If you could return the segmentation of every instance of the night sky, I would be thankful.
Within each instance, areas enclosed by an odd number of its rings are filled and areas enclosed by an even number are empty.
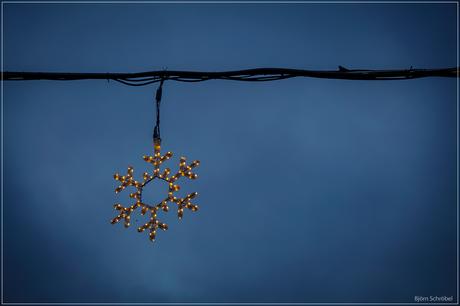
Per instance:
[[[176,170],[180,156],[201,160],[197,181],[181,180],[182,192],[199,191],[197,213],[187,211],[180,222],[174,210],[158,216],[169,225],[169,231],[160,232],[152,245],[146,232],[139,235],[135,225],[126,230],[121,223],[111,226],[110,221],[116,214],[113,203],[129,204],[128,191],[115,195],[113,175],[132,165],[137,176],[153,169],[141,157],[152,152],[152,131],[154,124],[154,95],[157,85],[130,87],[111,81],[8,81],[3,83],[3,302],[414,302],[414,296],[456,296],[457,264],[456,148],[457,88],[455,79],[437,78],[397,81],[354,81],[299,78],[265,83],[210,81],[199,83],[164,83],[162,121],[163,148],[176,154],[166,165]],[[444,68],[457,66],[457,6],[453,3],[423,4],[240,4],[158,4],[29,4],[3,3],[4,71],[132,72],[163,69],[220,71],[262,67],[277,67],[334,70],[340,65],[351,69]],[[166,192],[160,183],[145,191],[145,197],[159,199]]]

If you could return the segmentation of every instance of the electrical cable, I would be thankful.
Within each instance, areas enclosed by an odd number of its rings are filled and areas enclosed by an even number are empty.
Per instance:
[[[162,89],[165,78],[162,78],[159,86],[157,89],[155,96],[156,106],[156,123],[154,129],[153,136],[154,142],[158,139],[161,143],[160,123],[160,105],[162,97]]]
[[[412,79],[430,77],[445,77],[454,78],[458,77],[459,67],[436,69],[413,69],[385,70],[349,69],[342,66],[338,66],[338,70],[310,70],[283,68],[258,68],[232,71],[212,72],[188,71],[173,71],[163,70],[132,73],[79,73],[57,72],[10,72],[6,71],[1,73],[1,80],[16,81],[45,80],[63,81],[96,79],[113,80],[128,86],[144,86],[160,82],[165,79],[181,82],[200,82],[210,80],[227,80],[236,81],[259,82],[273,81],[299,77],[305,77],[329,79],[356,80],[395,80]]]

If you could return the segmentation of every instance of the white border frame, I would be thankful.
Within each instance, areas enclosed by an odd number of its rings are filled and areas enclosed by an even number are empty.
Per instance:
[[[409,303],[353,303],[349,302],[339,303],[329,303],[325,302],[317,303],[218,303],[211,303],[207,302],[203,303],[102,303],[23,303],[19,302],[5,303],[3,297],[4,290],[3,289],[4,280],[3,275],[3,200],[3,186],[4,178],[3,174],[4,156],[3,152],[4,146],[4,130],[3,89],[4,55],[3,48],[4,44],[3,25],[3,20],[4,4],[65,4],[69,3],[98,4],[136,4],[147,3],[170,4],[278,4],[384,4],[456,4],[457,29],[456,60],[458,69],[459,65],[459,1],[345,1],[292,1],[290,0],[282,1],[192,1],[105,1],[1,1],[1,4],[1,68],[1,98],[0,102],[1,122],[1,162],[0,160],[1,173],[0,177],[1,183],[0,189],[1,197],[0,205],[1,215],[1,305],[167,305],[273,305],[459,305],[459,185],[459,95],[459,72],[457,69],[456,96],[457,101],[456,108],[456,125],[457,129],[456,134],[456,162],[457,170],[456,179],[457,191],[456,195],[457,203],[456,209],[457,225],[457,248],[457,278],[456,282],[457,286],[457,300],[449,303],[419,303],[415,302]]]

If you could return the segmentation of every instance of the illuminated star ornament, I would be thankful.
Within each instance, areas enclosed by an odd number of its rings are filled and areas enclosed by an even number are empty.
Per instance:
[[[133,176],[134,170],[132,166],[128,167],[126,175],[114,174],[114,179],[121,183],[115,190],[116,194],[128,187],[133,187],[137,190],[129,195],[136,203],[126,207],[118,203],[113,206],[119,212],[117,216],[112,219],[110,223],[114,224],[124,219],[124,225],[127,229],[131,224],[131,213],[138,208],[140,208],[140,213],[144,216],[147,212],[150,216],[150,220],[146,223],[138,227],[138,232],[150,231],[149,237],[151,241],[155,240],[157,229],[167,230],[169,226],[157,219],[157,213],[161,210],[165,212],[169,211],[168,203],[174,203],[173,205],[177,206],[177,214],[179,219],[183,218],[184,208],[194,212],[198,210],[198,206],[191,202],[197,195],[197,192],[190,193],[184,197],[177,197],[173,194],[181,189],[177,182],[182,176],[193,180],[197,178],[197,174],[193,173],[193,169],[199,166],[200,162],[196,160],[187,165],[185,157],[181,157],[178,170],[174,175],[170,175],[172,170],[165,168],[162,172],[160,169],[161,164],[172,157],[172,152],[166,152],[165,155],[161,155],[161,142],[159,124],[159,119],[160,113],[159,108],[162,92],[163,78],[156,94],[157,119],[154,131],[154,152],[153,156],[143,156],[143,160],[153,165],[153,173],[144,172],[141,181],[135,180]],[[143,199],[142,194],[144,187],[156,179],[166,181],[169,185],[168,194],[158,203],[149,203],[147,199]]]

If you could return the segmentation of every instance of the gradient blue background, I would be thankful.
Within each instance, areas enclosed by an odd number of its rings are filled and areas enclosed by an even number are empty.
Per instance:
[[[198,191],[200,211],[178,221],[174,212],[162,217],[171,228],[159,234],[153,246],[146,235],[137,233],[136,227],[110,226],[114,202],[127,203],[127,192],[115,196],[113,174],[133,164],[137,175],[150,168],[140,157],[151,152],[151,135],[154,122],[153,95],[157,85],[135,88],[108,81],[58,81],[4,82],[4,259],[4,302],[414,302],[414,296],[444,295],[456,297],[456,79],[431,78],[405,81],[355,81],[296,79],[264,83],[241,83],[221,80],[193,84],[167,82],[164,87],[162,126],[163,147],[177,154],[168,166],[176,168],[178,155],[201,160],[198,180],[184,182],[185,191]],[[222,70],[262,67],[286,67],[311,69],[364,68],[374,69],[456,67],[456,4],[30,4],[3,3],[4,71],[130,72],[161,69]],[[152,198],[160,189],[158,185],[149,191]]]

